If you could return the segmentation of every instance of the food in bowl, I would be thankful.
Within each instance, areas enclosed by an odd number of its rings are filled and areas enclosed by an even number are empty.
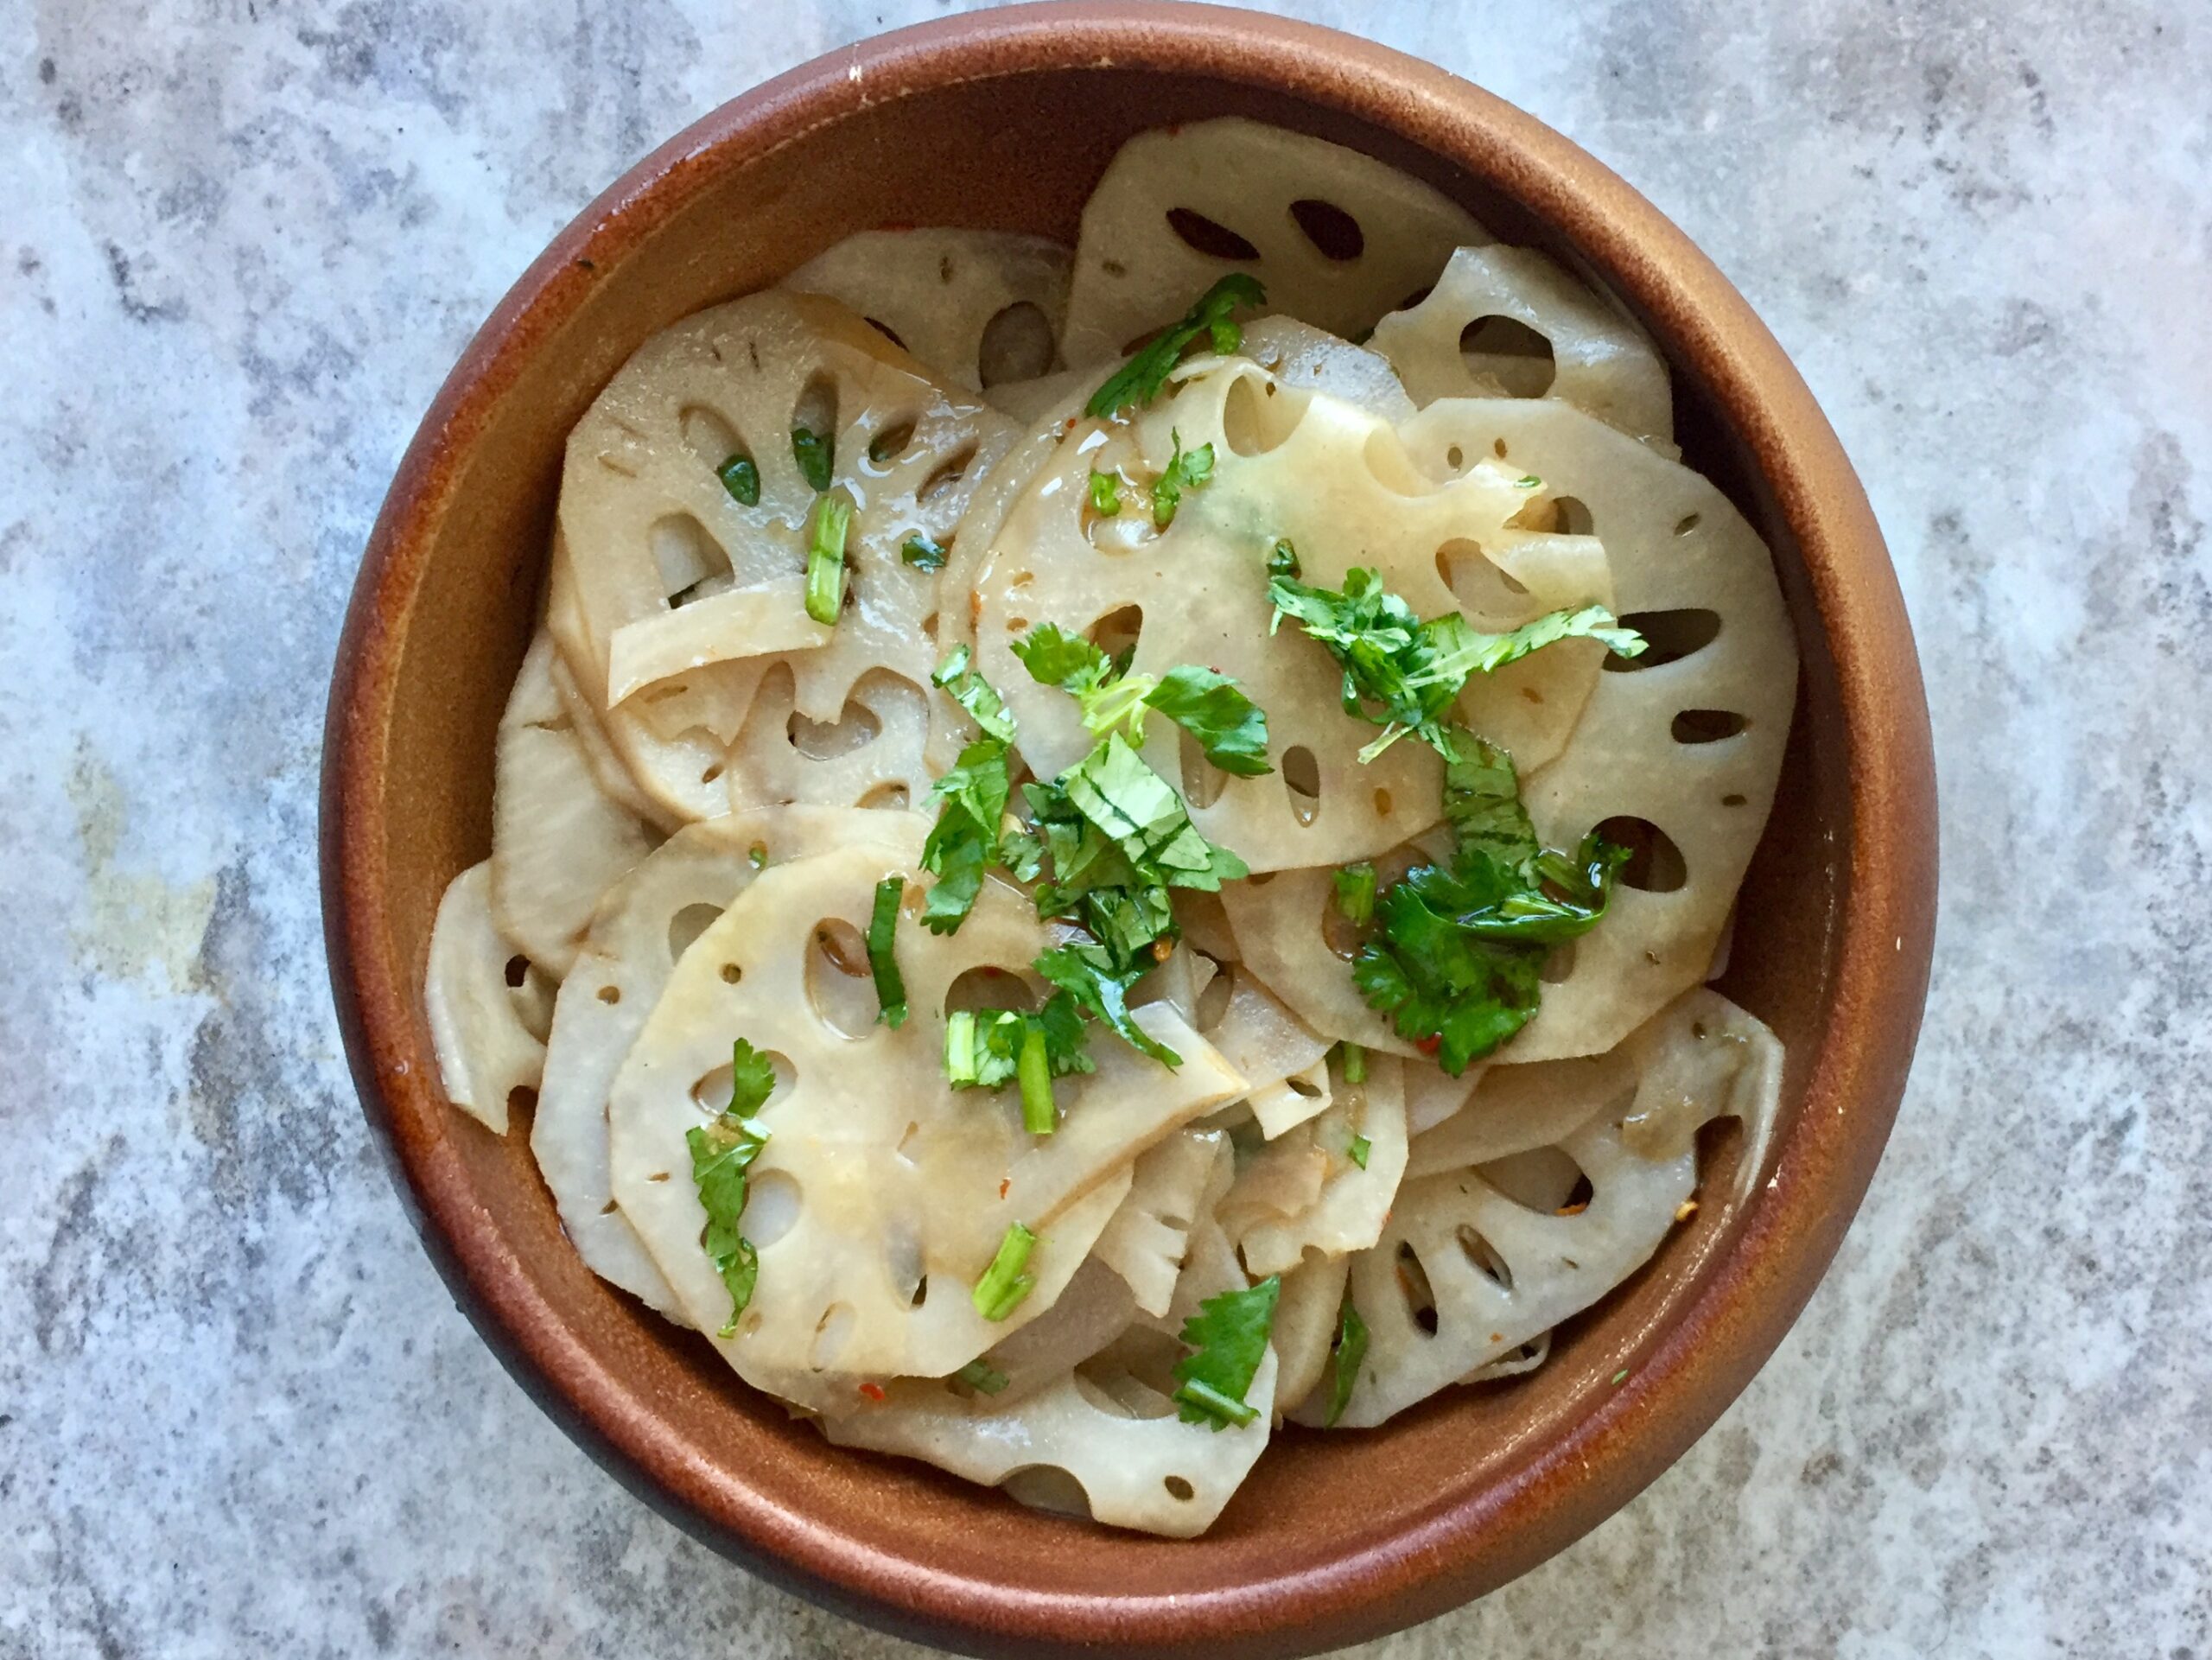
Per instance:
[[[709,1342],[738,1374],[847,1445],[908,1456],[1105,1523],[1187,1537],[1212,1524],[1281,1423],[1372,1428],[1452,1385],[1492,1385],[1543,1364],[1553,1331],[1630,1276],[1698,1205],[1701,1127],[1739,1120],[1738,1191],[1757,1177],[1780,1092],[1780,1044],[1711,987],[1775,790],[1796,696],[1796,647],[1767,549],[1723,494],[1676,457],[1666,367],[1629,317],[1539,253],[1502,246],[1450,200],[1355,151],[1229,118],[1138,136],[1105,171],[1071,253],[1039,239],[953,230],[874,231],[647,340],[570,436],[541,625],[499,727],[492,857],[454,880],[434,929],[425,995],[448,1096],[501,1134],[518,1091],[536,1091],[531,1143],[574,1246],[594,1271]]]

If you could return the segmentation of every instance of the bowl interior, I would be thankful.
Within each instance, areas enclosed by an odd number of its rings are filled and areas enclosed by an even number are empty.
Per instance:
[[[809,1530],[837,1536],[849,1570],[823,1576],[781,1564],[785,1577],[877,1619],[985,1647],[1022,1631],[1021,1598],[1218,1597],[1339,1579],[1366,1553],[1402,1554],[1441,1517],[1489,1503],[1611,1398],[1724,1265],[1757,1207],[1715,1205],[1726,1177],[1707,1178],[1706,1206],[1632,1282],[1564,1332],[1548,1366],[1524,1381],[1451,1392],[1377,1431],[1331,1436],[1286,1430],[1214,1530],[1197,1542],[1160,1542],[1033,1513],[918,1465],[837,1450],[729,1375],[711,1351],[594,1279],[567,1244],[527,1149],[528,1116],[502,1141],[440,1101],[418,991],[435,905],[449,877],[487,852],[494,724],[531,631],[569,428],[628,353],[654,330],[701,307],[763,285],[851,231],[891,224],[976,226],[1043,232],[1072,243],[1084,199],[1118,143],[1147,126],[1224,113],[1243,113],[1364,149],[1458,195],[1498,233],[1589,267],[1574,233],[1388,130],[1300,97],[1205,75],[1087,67],[926,86],[812,127],[764,155],[713,146],[676,161],[657,189],[683,196],[673,212],[619,215],[565,245],[567,270],[533,273],[575,297],[501,315],[464,369],[497,384],[444,430],[419,491],[421,555],[410,590],[385,601],[378,620],[397,653],[381,743],[380,926],[394,981],[415,992],[392,1045],[414,1057],[408,1076],[385,1066],[371,1093],[429,1217],[425,1230],[478,1320],[541,1399],[688,1523],[759,1564],[764,1542]],[[1770,1023],[1789,1046],[1789,1102],[1828,1034],[1846,876],[1832,849],[1851,841],[1849,768],[1835,667],[1796,544],[1756,459],[1661,317],[1645,315],[1672,363],[1686,458],[1729,492],[1774,548],[1805,664],[1794,733],[1771,824],[1745,890],[1726,991]],[[1587,1515],[1560,1511],[1485,1568],[1344,1625],[1319,1620],[1285,1643],[1296,1649],[1403,1624],[1520,1570],[1595,1521],[1679,1450],[1673,1443],[1616,1464],[1612,1496]],[[995,1613],[915,1606],[915,1575],[1001,1587]]]

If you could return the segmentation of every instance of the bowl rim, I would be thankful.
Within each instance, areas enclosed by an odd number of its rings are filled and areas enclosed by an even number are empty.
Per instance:
[[[1932,741],[1917,660],[1897,580],[1863,488],[1804,382],[1748,304],[1688,237],[1616,175],[1535,118],[1441,69],[1373,42],[1301,22],[1178,0],[1071,0],[941,18],[835,50],[728,101],[640,160],[563,228],[493,310],[439,391],[405,452],[367,544],[336,654],[326,724],[319,834],[326,944],[338,1016],[358,1092],[421,1238],[456,1300],[517,1381],[606,1469],[677,1524],[767,1579],[876,1626],[969,1652],[1303,1653],[1405,1627],[1503,1584],[1550,1556],[1634,1496],[1702,1434],[1780,1343],[1830,1262],[1878,1165],[1897,1108],[1920,1020],[1933,944],[1937,849]],[[1553,224],[1573,223],[1575,250],[1698,369],[1719,410],[1748,445],[1797,544],[1835,669],[1852,785],[1830,1022],[1759,1204],[1640,1366],[1599,1406],[1503,1481],[1326,1568],[1227,1583],[1198,1595],[1044,1595],[876,1553],[720,1477],[602,1368],[537,1294],[522,1262],[481,1212],[435,1114],[448,1111],[414,1036],[416,990],[385,926],[386,741],[411,607],[471,448],[526,359],[581,306],[606,265],[729,166],[874,103],[975,80],[1091,67],[1170,72],[1274,91],[1395,134]]]

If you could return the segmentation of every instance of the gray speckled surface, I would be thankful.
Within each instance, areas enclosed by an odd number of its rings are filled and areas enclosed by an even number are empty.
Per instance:
[[[0,1654],[68,1657],[359,1654],[885,1656],[912,1653],[753,1582],[626,1497],[523,1397],[442,1294],[365,1140],[327,1007],[314,878],[314,795],[326,670],[359,550],[401,446],[468,332],[553,230],[650,143],[744,86],[837,42],[943,10],[923,1],[486,5],[448,0],[178,0],[162,5],[0,0]],[[1679,1467],[1584,1542],[1491,1600],[1364,1655],[2212,1656],[2212,773],[2200,737],[2212,678],[2212,21],[2201,7],[2087,3],[1377,3],[1305,0],[1300,14],[1363,30],[1485,81],[1615,164],[1701,241],[1793,351],[1869,481],[1922,635],[1946,792],[1942,923],[1927,1035],[1891,1152],[1834,1272],[1770,1367]]]

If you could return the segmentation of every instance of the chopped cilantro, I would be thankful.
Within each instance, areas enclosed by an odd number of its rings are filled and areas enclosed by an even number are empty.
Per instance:
[[[1360,1367],[1365,1359],[1370,1340],[1369,1330],[1347,1294],[1341,1307],[1338,1334],[1332,1345],[1329,1403],[1325,1418],[1325,1428],[1333,1428],[1340,1419],[1356,1388]]]
[[[804,426],[793,426],[791,434],[792,451],[799,471],[809,486],[817,493],[827,492],[831,482],[834,461],[834,435],[826,437]]]
[[[1050,1084],[1052,1078],[1090,1072],[1095,1068],[1086,1052],[1087,1035],[1081,1014],[1070,995],[1056,992],[1035,1014],[1006,1008],[954,1012],[947,1020],[944,1065],[949,1083],[953,1089],[997,1088],[1012,1080],[1021,1087],[1026,1129],[1034,1134],[1052,1134],[1057,1122]]]
[[[1146,709],[1157,709],[1197,738],[1209,760],[1227,773],[1247,777],[1268,774],[1266,715],[1230,677],[1193,665],[1180,665],[1162,677],[1131,673],[1091,641],[1046,622],[1011,647],[1035,681],[1065,689],[1080,703],[1085,728],[1101,736],[1123,727],[1132,746],[1143,746]]]
[[[1090,474],[1088,489],[1090,504],[1094,512],[1103,517],[1116,517],[1122,510],[1121,481],[1117,474],[1093,469]]]
[[[972,671],[970,650],[964,644],[951,650],[931,673],[932,683],[950,693],[988,736],[1003,744],[1013,744],[1017,735],[1015,724],[995,689],[979,673]]]
[[[1354,983],[1369,1005],[1390,1016],[1400,1036],[1434,1049],[1440,1066],[1454,1076],[1512,1036],[1537,1011],[1541,961],[1551,946],[1590,931],[1605,913],[1612,876],[1629,854],[1592,833],[1573,856],[1541,848],[1521,805],[1510,756],[1454,728],[1446,780],[1445,813],[1456,835],[1448,863],[1419,865],[1381,895],[1376,905],[1377,932],[1363,944],[1353,966]]]
[[[901,547],[901,559],[906,565],[927,572],[940,570],[947,561],[946,550],[928,536],[918,531],[906,539]]]
[[[1186,349],[1203,334],[1207,336],[1212,351],[1224,356],[1236,351],[1243,334],[1232,319],[1239,307],[1256,307],[1265,302],[1264,287],[1250,276],[1240,272],[1225,275],[1202,296],[1181,321],[1166,329],[1115,372],[1087,402],[1085,414],[1093,417],[1110,417],[1128,407],[1148,404],[1158,394]]]
[[[1598,605],[1550,614],[1503,635],[1485,635],[1471,629],[1456,610],[1422,623],[1402,599],[1384,588],[1377,571],[1357,567],[1348,571],[1342,592],[1308,586],[1288,576],[1274,575],[1268,583],[1275,629],[1288,616],[1329,651],[1344,668],[1341,703],[1346,713],[1384,728],[1383,735],[1359,752],[1362,761],[1370,760],[1409,731],[1452,758],[1449,713],[1471,674],[1491,672],[1557,640],[1579,636],[1599,639],[1620,656],[1634,656],[1644,648],[1640,634],[1618,626],[1611,613]]]
[[[1117,733],[1109,735],[1085,760],[1062,775],[1056,785],[1084,818],[1103,833],[1141,872],[1154,873],[1166,886],[1217,892],[1222,881],[1249,875],[1249,868],[1236,854],[1209,843],[1191,823],[1180,796]]]
[[[1350,1141],[1347,1149],[1347,1156],[1355,1166],[1363,1170],[1368,1167],[1371,1149],[1371,1141],[1363,1135],[1355,1135]],[[1353,1081],[1347,1076],[1347,1082]]]
[[[980,1394],[996,1396],[1008,1386],[1010,1380],[1007,1374],[993,1367],[984,1359],[978,1358],[961,1368],[954,1375],[958,1381]]]
[[[1301,567],[1293,544],[1288,538],[1277,540],[1270,551],[1267,563],[1268,571],[1270,576],[1298,577],[1301,573]]]
[[[1362,1045],[1347,1041],[1339,1045],[1342,1070],[1346,1084],[1356,1086],[1365,1084],[1368,1072],[1366,1051]],[[1358,1161],[1364,1167],[1363,1155]]]
[[[1187,1424],[1209,1423],[1216,1429],[1252,1423],[1259,1414],[1244,1399],[1264,1357],[1281,1290],[1280,1275],[1273,1275],[1243,1291],[1226,1293],[1202,1302],[1198,1314],[1185,1320],[1179,1337],[1190,1351],[1173,1367],[1180,1420]]]
[[[969,670],[970,654],[963,646],[949,654],[932,674],[933,683],[948,691],[982,729],[982,735],[962,750],[954,766],[934,782],[931,797],[941,804],[938,820],[925,843],[922,863],[935,877],[922,917],[924,925],[938,935],[956,932],[973,906],[988,868],[999,853],[1000,829],[1010,790],[1007,751],[1015,736],[1015,724],[995,690],[982,676]]]
[[[729,495],[741,506],[756,506],[760,499],[760,477],[757,465],[749,455],[741,451],[730,455],[716,470],[717,476]]]
[[[715,1120],[687,1130],[686,1140],[692,1161],[694,1182],[708,1218],[700,1242],[732,1298],[731,1316],[717,1334],[728,1339],[751,1298],[759,1275],[756,1249],[739,1231],[747,1197],[747,1171],[767,1142],[768,1131],[751,1117],[772,1092],[776,1078],[768,1059],[741,1037],[733,1046],[733,1091],[730,1103]]]
[[[1154,527],[1164,531],[1172,524],[1185,491],[1197,489],[1211,480],[1216,459],[1211,443],[1202,444],[1193,450],[1185,451],[1180,444],[1179,433],[1170,431],[1173,448],[1168,467],[1152,485],[1150,492]]]
[[[880,1006],[880,1020],[894,1030],[907,1018],[908,1009],[905,984],[894,955],[894,937],[905,881],[901,875],[884,877],[877,885],[867,941],[867,950]]]
[[[845,547],[853,506],[841,492],[818,495],[811,518],[804,604],[809,618],[824,625],[834,625],[837,620],[845,587]]]
[[[1338,911],[1355,926],[1365,926],[1372,919],[1376,887],[1376,872],[1371,862],[1360,862],[1333,872],[1332,882]]]
[[[1020,1222],[1010,1224],[989,1267],[972,1291],[973,1306],[984,1319],[995,1322],[1004,1320],[1033,1288],[1035,1278],[1023,1272],[1038,1237]]]

